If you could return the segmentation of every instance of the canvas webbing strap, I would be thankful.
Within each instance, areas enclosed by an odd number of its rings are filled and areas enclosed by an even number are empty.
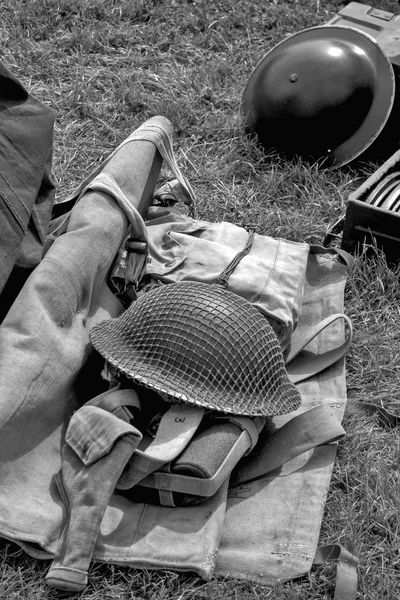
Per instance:
[[[194,435],[202,420],[205,409],[191,406],[184,403],[174,403],[162,417],[154,439],[148,447],[143,451],[136,449],[118,482],[117,489],[130,489],[144,478],[162,466],[172,461],[182,452]]]
[[[182,452],[194,435],[203,418],[205,410],[183,403],[174,403],[162,417],[153,441],[147,447],[144,451],[136,449],[119,480],[116,489],[128,489],[134,486],[141,480],[165,464],[171,462]],[[134,389],[120,389],[120,383],[116,387],[90,400],[85,406],[92,405],[112,413],[126,421],[129,421],[130,414],[125,412],[127,407],[135,408],[140,410],[140,401]]]
[[[345,431],[329,406],[322,404],[296,416],[286,423],[272,434],[266,437],[261,434],[258,444],[248,457],[244,457],[232,474],[230,483],[232,487],[265,475],[297,456],[317,446],[338,441],[345,435]]]
[[[290,379],[293,383],[297,383],[315,375],[333,364],[345,355],[352,341],[352,326],[351,321],[347,315],[341,314],[331,315],[310,329],[302,336],[293,338],[293,342],[286,363],[286,368]],[[321,354],[315,354],[311,357],[309,352],[305,350],[308,344],[319,334],[326,328],[339,319],[344,320],[347,325],[347,335],[345,341],[339,346]]]
[[[318,547],[316,552],[314,564],[322,564],[333,561],[337,564],[337,570],[334,600],[355,600],[357,593],[357,582],[358,578],[357,573],[358,559],[339,544],[332,544]]]
[[[199,426],[204,414],[205,409],[191,406],[184,403],[174,403],[162,417],[154,439],[144,452],[146,457],[164,462],[169,462],[175,459],[182,451],[193,436]]]
[[[139,398],[134,389],[120,389],[120,383],[117,386],[95,397],[86,403],[87,406],[97,406],[97,407],[112,413],[119,418],[129,423],[133,416],[131,411],[127,407],[133,409],[140,410],[141,406]]]
[[[346,265],[349,271],[351,271],[355,260],[353,256],[344,250],[340,248],[332,247],[327,247],[316,245],[310,245],[310,252],[313,254],[324,254],[335,255],[339,256]]]
[[[250,453],[257,443],[259,435],[265,425],[266,421],[266,417],[257,417],[251,418],[238,415],[226,415],[222,414],[217,416],[216,414],[215,421],[222,420],[228,421],[236,426],[240,429],[248,434],[250,444],[244,455]]]
[[[248,449],[250,444],[247,433],[244,429],[241,434],[213,476],[208,478],[202,478],[200,477],[160,471],[154,472],[140,482],[141,486],[153,488],[158,490],[162,493],[169,493],[174,492],[198,496],[204,499],[209,498],[215,494],[222,484],[230,475],[233,468]],[[169,500],[169,506],[174,506],[173,500]]]
[[[382,401],[380,403],[376,404],[364,402],[358,402],[358,406],[365,412],[370,415],[377,415],[379,420],[382,425],[392,427],[396,427],[400,426],[400,414],[392,412],[383,406]]]
[[[175,157],[173,149],[172,130],[170,131],[165,123],[166,119],[162,117],[156,116],[149,119],[133,132],[78,186],[68,198],[61,203],[65,207],[64,212],[68,209],[68,213],[62,218],[51,234],[56,237],[65,231],[67,227],[71,211],[76,202],[80,200],[86,191],[91,188],[91,183],[101,172],[114,155],[123,147],[131,142],[146,141],[153,142],[162,158],[167,164],[174,176],[179,182],[186,193],[186,201],[189,208],[190,216],[194,216],[194,210],[195,194],[189,182],[180,170]]]
[[[234,444],[213,476],[208,478],[203,478],[196,476],[183,475],[171,472],[154,472],[139,483],[143,486],[160,490],[160,493],[175,492],[196,495],[204,498],[208,498],[215,494],[224,481],[229,477],[234,467],[242,457],[252,450],[258,440],[258,435],[265,423],[266,418],[258,417],[253,419],[248,417],[229,415],[216,416],[215,421],[219,420],[228,421],[236,425],[242,432]],[[173,499],[170,498],[168,506],[174,506]]]

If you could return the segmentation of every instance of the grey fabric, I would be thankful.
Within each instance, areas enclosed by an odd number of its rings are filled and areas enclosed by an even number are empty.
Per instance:
[[[87,582],[87,573],[97,538],[101,522],[117,482],[126,464],[142,437],[139,431],[113,415],[94,406],[85,406],[72,415],[61,454],[62,468],[56,479],[59,492],[65,505],[67,516],[53,562],[46,578],[48,584],[61,589],[76,591],[83,589]],[[69,435],[70,430],[74,435]]]
[[[5,65],[0,62],[0,323],[4,317],[28,276],[42,259],[55,193],[55,188],[51,172],[52,165],[53,127],[56,114],[54,110],[31,95]]]
[[[31,275],[0,329],[0,521],[0,535],[18,542],[33,555],[50,558],[56,556],[66,521],[66,503],[57,485],[66,428],[74,412],[87,401],[105,390],[100,378],[103,362],[93,351],[88,338],[89,330],[98,322],[122,314],[124,308],[108,288],[107,281],[114,259],[129,231],[144,233],[142,215],[151,197],[151,185],[157,177],[155,128],[163,140],[171,134],[171,123],[156,117],[150,141],[145,142],[145,129],[119,149],[106,164],[99,179],[92,179],[65,222],[66,232],[54,241],[44,259]],[[225,573],[266,582],[292,578],[307,572],[313,560],[336,447],[332,444],[307,452],[278,471],[254,483],[230,490],[227,511],[228,481],[224,482],[216,494],[203,504],[195,507],[169,508],[136,503],[117,493],[111,495],[101,520],[93,555],[95,560],[146,568],[196,572],[205,579]],[[298,329],[307,328],[333,312],[341,312],[345,271],[330,256],[309,256],[304,305]],[[328,370],[299,384],[305,408],[327,401],[340,420],[346,400],[343,360]],[[325,336],[315,338],[310,346],[311,356],[330,349],[344,341],[343,324],[337,322]],[[97,453],[82,453],[90,469],[111,456],[115,445],[108,441],[98,461],[92,462]],[[288,417],[274,418],[273,427],[280,427]],[[80,459],[75,473],[85,472],[86,466]],[[77,569],[85,573],[86,563]],[[129,433],[118,439],[126,440]]]
[[[337,447],[336,443],[319,446],[300,455],[274,471],[252,482],[247,482],[230,489],[216,571],[220,575],[230,575],[245,579],[249,578],[262,583],[272,583],[296,578],[308,572],[312,566],[318,543],[320,527]],[[331,256],[310,254],[308,264],[303,306],[299,324],[294,336],[303,336],[309,329],[329,315],[343,312],[343,293],[348,269]],[[345,362],[343,357],[331,367],[297,384],[302,397],[301,413],[324,402],[341,422],[346,404]],[[314,357],[342,344],[345,338],[344,323],[339,320],[311,341],[306,350],[311,365]],[[271,433],[289,420],[294,415],[272,418]]]
[[[247,243],[249,235],[244,228],[228,222],[213,223],[205,221],[201,221],[163,209],[156,208],[147,224],[148,230],[149,255],[143,275],[169,283],[187,281],[194,281],[206,283],[216,283],[220,275],[243,249]],[[301,309],[309,245],[305,243],[298,243],[259,234],[255,234],[250,252],[242,258],[230,276],[227,289],[244,298],[253,305],[267,318],[278,338],[284,352],[288,349],[292,334],[297,325]]]
[[[102,172],[102,191],[87,190],[68,217],[68,231],[56,240],[26,283],[0,328],[0,477],[2,484],[0,495],[0,535],[10,539],[36,543],[50,555],[55,552],[63,525],[64,508],[54,479],[60,468],[60,450],[69,418],[76,408],[104,389],[100,374],[103,362],[93,351],[88,339],[88,331],[96,322],[121,314],[123,307],[106,285],[107,275],[117,252],[130,227],[140,231],[145,226],[136,206],[144,213],[151,200],[161,163],[154,141],[142,141],[147,134],[144,126],[137,135],[141,141],[135,141],[135,134],[107,164]],[[170,137],[172,126],[165,118],[156,118],[150,123],[162,126]],[[103,190],[108,175],[109,194]]]
[[[29,278],[0,328],[0,477],[2,484],[0,495],[0,535],[21,544],[28,553],[41,558],[55,557],[66,521],[66,506],[56,483],[61,464],[61,454],[66,428],[74,411],[94,396],[106,390],[100,375],[104,362],[93,350],[88,338],[89,329],[102,320],[120,315],[124,308],[108,287],[107,280],[115,257],[123,241],[129,233],[145,234],[142,216],[150,203],[161,165],[161,155],[178,174],[172,151],[172,125],[165,117],[154,117],[133,133],[96,174],[88,177],[73,196],[72,210],[62,217],[58,232],[54,231],[45,257]],[[118,494],[112,496],[103,516],[93,556],[99,561],[194,571],[207,578],[213,573],[225,507],[227,483],[216,493],[195,515],[181,513],[178,529],[169,509],[159,512],[158,508],[130,502]],[[160,561],[154,554],[154,548],[161,548],[158,537],[169,536],[171,542]]]

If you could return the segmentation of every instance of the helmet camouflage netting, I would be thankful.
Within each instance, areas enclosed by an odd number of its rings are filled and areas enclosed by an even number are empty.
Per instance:
[[[91,330],[90,339],[100,354],[123,374],[137,383],[167,395],[171,401],[180,401],[218,411],[243,415],[260,416],[283,414],[297,409],[301,402],[300,394],[288,378],[279,342],[268,321],[251,303],[239,296],[216,285],[185,281],[161,286],[143,294],[120,317],[102,322]]]

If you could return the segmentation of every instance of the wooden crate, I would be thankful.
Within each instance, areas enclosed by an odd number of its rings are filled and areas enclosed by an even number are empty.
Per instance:
[[[397,263],[400,258],[400,214],[398,213],[367,204],[365,200],[374,187],[387,175],[392,172],[400,170],[400,150],[398,150],[372,175],[355,191],[349,197],[344,223],[341,247],[351,253],[358,251],[365,245],[371,246],[375,245],[382,249],[390,263]]]

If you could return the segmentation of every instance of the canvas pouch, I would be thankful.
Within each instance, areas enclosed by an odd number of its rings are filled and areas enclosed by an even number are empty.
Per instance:
[[[309,246],[261,236],[229,223],[214,223],[201,222],[172,211],[152,207],[148,241],[130,238],[125,243],[125,252],[120,252],[113,273],[113,279],[117,289],[125,295],[127,289],[118,278],[130,282],[127,273],[138,273],[133,265],[138,259],[137,254],[143,254],[143,246],[148,245],[148,258],[142,272],[144,282],[157,280],[162,285],[189,279],[211,284],[221,285],[240,295],[258,308],[273,327],[285,353],[290,349],[290,338],[299,318]],[[166,462],[157,469],[151,468],[148,476],[131,486],[121,482],[117,487],[125,490],[126,497],[134,501],[173,507],[197,504],[214,495],[242,457],[248,455],[255,446],[266,419],[222,415],[212,411],[205,416],[187,446],[174,460]],[[152,439],[144,434],[137,451],[145,450],[140,459],[146,461],[146,448]],[[162,213],[162,224],[154,224],[158,213]],[[251,254],[251,259],[244,271],[241,265]],[[239,269],[248,275],[246,279],[236,276]],[[254,271],[253,264],[258,276],[250,276]]]
[[[126,242],[113,267],[112,281],[117,293],[128,293],[130,288],[143,286],[150,281],[169,283],[184,281],[196,281],[213,284],[248,244],[250,232],[243,227],[227,222],[214,223],[195,219],[189,216],[162,208],[152,207],[150,220],[146,221],[148,240],[147,259],[139,282],[130,279],[128,273],[135,270],[131,265],[136,263],[137,255],[125,248]],[[301,310],[308,256],[310,248],[308,244],[279,239],[254,233],[250,250],[243,255],[227,281],[227,289],[243,297],[257,308],[269,321],[280,342],[283,352],[287,353],[290,346],[290,340],[299,320]]]
[[[165,506],[187,506],[199,504],[215,494],[242,457],[250,453],[257,441],[259,432],[265,421],[264,417],[253,419],[245,417],[238,417],[226,415],[222,417],[214,415],[204,417],[203,421],[192,440],[179,456],[173,461],[147,477],[133,490],[135,501]]]
[[[167,285],[172,282],[192,279],[210,283],[225,283],[230,290],[243,296],[257,307],[273,326],[280,339],[285,355],[289,358],[290,335],[296,327],[300,313],[309,251],[323,250],[309,246],[258,235],[230,223],[210,223],[197,221],[173,210],[151,207],[152,220],[148,221],[148,259],[143,271],[143,281],[157,279],[160,284]],[[195,505],[214,495],[239,462],[251,453],[266,422],[265,418],[255,419],[211,412],[205,416],[187,446],[174,460],[166,462],[130,487],[124,484],[116,487],[124,489],[126,497],[134,501],[171,507]],[[121,292],[125,287],[117,280],[125,275],[118,258],[113,271],[114,282]],[[138,449],[146,448],[152,439],[142,431],[143,437]],[[124,265],[137,259],[134,252],[125,252]],[[290,358],[302,351],[299,339]],[[250,277],[254,263],[257,277]],[[327,367],[319,361],[316,371]],[[309,340],[303,337],[302,344],[307,345]],[[247,269],[242,268],[247,259]],[[242,277],[236,276],[240,270]],[[319,333],[318,327],[313,336]]]
[[[2,536],[18,543],[34,556],[47,559],[57,554],[69,513],[55,483],[61,464],[60,451],[66,438],[65,431],[80,406],[99,391],[97,384],[101,367],[88,342],[88,332],[96,322],[120,315],[124,309],[106,285],[112,260],[126,235],[129,221],[132,231],[141,232],[141,221],[133,209],[142,207],[140,201],[145,195],[144,181],[154,181],[155,173],[148,174],[153,158],[145,143],[136,144],[139,132],[131,144],[124,144],[107,167],[108,181],[120,182],[125,195],[104,194],[102,190],[86,191],[72,211],[65,234],[56,239],[48,254],[32,275],[1,328],[0,342],[1,364],[4,377],[0,378],[1,396],[1,478],[4,483],[0,500],[1,508],[0,531]],[[155,569],[171,569],[195,572],[208,580],[215,572],[217,554],[228,552],[231,543],[237,547],[237,538],[227,532],[220,552],[221,533],[235,515],[224,521],[228,485],[226,480],[213,497],[198,506],[175,508],[163,507],[129,501],[118,492],[111,495],[96,535],[93,559],[103,562]],[[76,473],[85,477],[88,469],[101,467],[102,461],[114,457],[115,443],[109,453],[88,465],[68,453]],[[319,377],[310,387],[310,395],[316,402],[321,396],[335,402],[337,395],[325,393]],[[239,558],[236,570],[230,562],[229,572],[236,571],[252,577],[253,573]],[[82,529],[77,529],[77,543],[69,548],[81,550]],[[134,433],[123,425],[122,445]],[[219,555],[217,574],[224,574],[224,564]],[[317,536],[320,525],[306,521]],[[313,310],[309,314],[314,319],[324,311]],[[331,299],[324,289],[323,301]],[[324,499],[321,495],[318,499],[322,510]],[[329,278],[329,273],[323,272],[323,279]],[[102,476],[98,481],[110,484]],[[104,185],[104,178],[95,185]],[[85,501],[85,486],[81,494]]]
[[[170,461],[157,464],[147,450],[152,443],[160,443],[160,432],[149,435],[155,421],[160,419],[160,414],[155,414],[143,436],[125,472],[115,488],[131,501],[171,507],[196,505],[202,503],[215,494],[231,473],[242,457],[247,456],[257,444],[259,434],[267,419],[260,417],[254,418],[217,413],[212,411],[205,414],[198,409],[192,410],[195,414],[194,431],[187,439],[187,445],[181,444],[181,451]],[[121,412],[122,407],[113,405],[113,399],[118,398],[118,394],[106,394],[100,405],[103,409],[108,410],[120,418],[127,419],[126,413]],[[169,430],[176,425],[168,412],[163,415],[163,427]],[[164,445],[164,459],[168,456],[169,449]],[[180,419],[185,418],[188,423],[187,409],[186,414],[178,415]],[[176,435],[182,437],[182,432],[175,428]],[[125,393],[122,402],[127,402]],[[137,478],[136,473],[141,473],[141,477]],[[125,411],[129,407],[123,405]]]
[[[339,438],[345,433],[329,410],[323,410],[323,405],[289,420],[287,425],[271,436],[271,418],[252,418],[190,408],[186,405],[174,404],[175,411],[154,392],[151,398],[147,389],[138,386],[134,393],[132,389],[118,390],[120,383],[116,389],[92,400],[88,404],[97,406],[138,427],[143,436],[129,463],[124,475],[116,485],[116,489],[122,490],[125,497],[131,501],[171,507],[197,505],[214,495],[227,478],[231,476],[231,483],[237,484],[258,478],[318,444]],[[345,354],[351,341],[351,323],[347,316],[341,313],[332,315],[304,331],[301,336],[296,336],[288,361],[289,375],[293,382],[299,382],[327,369]],[[304,348],[339,323],[347,324],[348,334],[344,342],[304,364]],[[148,452],[156,444],[162,451],[157,454],[158,463],[154,462],[154,452]],[[147,424],[139,417],[141,406],[146,406]],[[191,422],[190,436],[186,433]],[[168,443],[173,451],[171,457]],[[132,393],[136,399],[131,402]],[[164,404],[164,414],[160,409]]]

